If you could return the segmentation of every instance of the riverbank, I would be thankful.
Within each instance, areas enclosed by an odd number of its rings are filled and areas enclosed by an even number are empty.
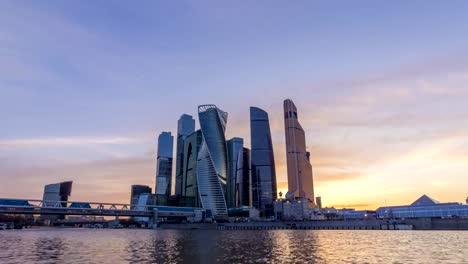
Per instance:
[[[423,218],[417,219],[393,220],[381,220],[377,219],[361,220],[350,220],[346,221],[340,220],[314,221],[301,221],[271,222],[253,222],[231,223],[220,223],[216,224],[198,223],[184,224],[160,223],[157,228],[160,229],[207,229],[230,230],[284,230],[288,229],[311,230],[468,230],[468,219],[462,218],[459,219]]]

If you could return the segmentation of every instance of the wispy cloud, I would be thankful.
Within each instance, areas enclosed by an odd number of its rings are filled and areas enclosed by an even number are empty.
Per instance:
[[[22,139],[0,140],[0,146],[5,147],[41,147],[46,146],[50,147],[59,146],[72,146],[95,145],[114,145],[125,144],[140,143],[143,141],[140,139],[125,137],[57,137],[55,138],[44,138],[26,139]]]
[[[120,202],[128,202],[130,194],[130,186],[133,184],[147,184],[153,187],[154,183],[155,168],[153,159],[145,157],[131,157],[129,158],[101,160],[77,163],[62,162],[53,164],[31,165],[26,164],[10,166],[6,163],[0,167],[0,175],[8,179],[16,179],[4,181],[0,186],[0,197],[7,197],[38,198],[42,197],[43,186],[50,183],[68,180],[73,180],[74,184],[72,194],[72,200]]]

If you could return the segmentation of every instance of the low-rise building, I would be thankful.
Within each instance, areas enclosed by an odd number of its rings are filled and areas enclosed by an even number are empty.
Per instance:
[[[312,208],[308,207],[308,199],[300,199],[294,200],[282,199],[276,201],[274,205],[275,220],[297,221],[310,220],[323,220],[324,217],[319,208]]]
[[[381,207],[377,209],[377,217],[382,219],[389,218],[435,218],[464,217],[468,217],[468,205],[455,202],[444,203],[440,203],[426,195],[423,195],[413,203],[411,205],[395,206],[391,206]]]

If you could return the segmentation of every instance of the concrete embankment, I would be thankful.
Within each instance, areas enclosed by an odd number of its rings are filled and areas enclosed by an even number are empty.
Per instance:
[[[382,220],[368,220],[364,221],[315,221],[293,222],[260,222],[238,223],[226,223],[218,225],[218,229],[223,230],[276,230],[289,229],[312,230],[383,230],[387,230],[412,229],[412,226],[404,225],[405,224],[392,223]]]
[[[417,219],[406,219],[401,221],[408,224],[414,226],[414,229],[419,230],[468,230],[468,218],[450,218],[446,219],[438,218],[421,218]]]
[[[185,223],[181,224],[171,223],[160,223],[157,228],[160,229],[179,229],[183,230],[198,229],[205,229],[203,230],[210,229],[217,229],[217,224],[203,223]]]
[[[418,219],[392,220],[380,220],[376,219],[362,220],[350,220],[346,221],[340,220],[314,221],[298,221],[270,222],[252,222],[211,224],[205,223],[179,224],[161,223],[157,228],[166,229],[207,229],[230,230],[282,230],[288,229],[311,230],[468,230],[468,219],[451,219],[429,218],[420,218]]]

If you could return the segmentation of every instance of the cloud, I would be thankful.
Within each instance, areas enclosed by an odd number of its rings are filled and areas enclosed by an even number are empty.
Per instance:
[[[328,205],[328,207],[332,207],[340,209],[341,208],[348,208],[363,209],[367,209],[371,208],[376,205],[375,204],[367,203],[358,203],[354,204],[334,204]]]
[[[336,172],[334,173],[321,173],[317,175],[319,176],[315,176],[314,181],[318,183],[326,183],[340,181],[349,181],[359,179],[365,176],[362,175],[357,173],[349,172]]]
[[[37,147],[50,146],[48,147],[57,146],[70,146],[93,145],[110,145],[129,144],[141,142],[141,140],[135,138],[123,137],[58,137],[56,138],[48,138],[26,139],[22,139],[0,140],[0,146],[5,147]]]
[[[447,188],[450,184],[451,186],[451,182],[449,181],[435,180],[433,180],[429,182],[430,185],[438,188]]]
[[[73,180],[72,200],[112,202],[128,202],[130,194],[130,186],[133,184],[146,184],[154,187],[155,164],[155,160],[144,157],[134,157],[132,158],[103,160],[79,163],[61,163],[43,166],[35,165],[10,166],[6,165],[0,168],[0,174],[4,180],[0,186],[0,194],[4,197],[33,198],[42,198],[43,185],[51,183],[69,180]]]

